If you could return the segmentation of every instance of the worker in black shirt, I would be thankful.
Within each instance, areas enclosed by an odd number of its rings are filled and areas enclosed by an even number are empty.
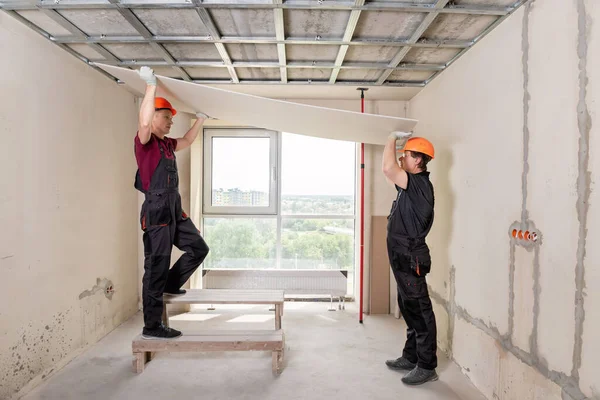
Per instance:
[[[437,363],[436,322],[425,278],[431,267],[430,253],[425,239],[432,226],[434,217],[434,192],[427,170],[427,163],[434,158],[434,149],[432,144],[426,139],[401,132],[393,132],[390,136],[384,149],[382,167],[385,176],[394,183],[397,190],[397,196],[392,205],[387,227],[387,244],[389,261],[397,283],[398,302],[401,313],[407,325],[407,338],[401,358],[385,361],[390,369],[410,371],[401,379],[405,384],[416,385],[439,379],[436,372]],[[396,141],[402,144],[399,164],[396,157]]]

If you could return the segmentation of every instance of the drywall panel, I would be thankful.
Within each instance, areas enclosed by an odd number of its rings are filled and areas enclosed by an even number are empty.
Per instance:
[[[365,96],[364,109],[365,113],[404,118],[406,113],[407,102],[396,100],[369,100],[369,92],[365,92]],[[288,98],[282,99],[290,102],[340,110],[356,112],[361,112],[361,107],[360,92],[356,91],[356,100],[339,100],[317,99],[306,99]],[[378,149],[383,152],[384,145],[368,145],[374,149]],[[381,172],[381,164],[371,166]]]
[[[0,308],[0,398],[9,399],[21,390],[25,392],[71,360],[89,345],[93,344],[137,311],[136,224],[139,212],[136,208],[136,192],[133,186],[135,167],[133,140],[137,124],[134,98],[100,73],[90,68],[6,14],[0,12],[0,49],[11,55],[10,62],[0,63],[0,130],[4,151],[0,161],[0,226],[0,269],[5,277],[0,283],[3,302]]]
[[[578,31],[577,3],[560,0],[548,0],[534,3],[529,18],[528,54],[529,78],[529,164],[527,205],[530,218],[543,235],[540,253],[540,306],[538,343],[540,356],[547,360],[549,369],[570,374],[572,367],[574,336],[575,269],[577,258],[578,224],[577,210],[578,138],[577,108],[579,95],[577,43]],[[548,89],[551,82],[552,87],[551,96]],[[560,48],[560,52],[547,50]]]
[[[384,116],[305,105],[239,93],[221,89],[159,76],[160,84],[170,96],[178,98],[182,104],[187,105],[186,110],[205,112],[212,117],[241,125],[261,127],[266,129],[326,138],[376,144],[386,144],[388,134],[393,131],[412,131],[417,121],[404,118]],[[141,92],[145,83],[139,78],[137,71],[105,65],[99,66]]]
[[[597,355],[600,354],[600,302],[600,249],[600,194],[600,103],[600,50],[600,3],[594,0],[585,0],[585,5],[587,16],[588,29],[587,46],[587,72],[589,79],[586,102],[591,118],[591,130],[589,134],[589,159],[590,185],[587,220],[586,254],[584,260],[585,273],[584,306],[583,340],[581,366],[579,373],[582,391],[589,397],[595,396],[600,399],[600,366]]]

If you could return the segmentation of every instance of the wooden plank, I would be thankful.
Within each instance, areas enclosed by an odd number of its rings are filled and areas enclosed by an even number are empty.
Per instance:
[[[274,351],[272,354],[272,363],[273,373],[277,375],[281,372],[283,366],[283,362],[285,350],[285,336],[282,331],[283,346],[281,350],[279,351]]]
[[[173,296],[167,295],[163,297],[164,304],[283,304],[284,300],[284,290],[242,290],[220,289],[188,289],[185,295],[177,296]]]
[[[281,329],[281,325],[282,309],[283,305],[281,304],[276,304],[275,309],[275,328],[276,330],[280,330]]]
[[[278,374],[280,369],[280,355],[279,357],[280,352],[275,351],[273,352],[272,353],[272,369],[274,374]]]
[[[166,304],[163,300],[163,305],[162,320],[163,324],[167,327],[169,327],[169,320],[167,306],[167,302]]]
[[[134,353],[139,353],[165,351],[226,351],[230,350],[241,351],[247,351],[251,350],[262,351],[277,351],[283,349],[283,331],[225,331],[223,332],[211,331],[204,333],[191,335],[187,334],[174,339],[154,339],[150,340],[144,339],[139,335],[132,341],[132,349]]]
[[[144,368],[144,366],[147,360],[147,356],[145,352],[141,352],[135,353],[134,351],[133,366],[133,370],[135,373],[139,373],[143,372]]]

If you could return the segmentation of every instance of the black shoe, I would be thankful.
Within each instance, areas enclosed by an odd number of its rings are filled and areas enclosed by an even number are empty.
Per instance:
[[[438,379],[438,376],[435,370],[428,370],[418,367],[416,367],[405,375],[402,379],[402,383],[403,382],[408,385],[419,385],[425,383],[429,381],[434,381]]]
[[[181,336],[182,334],[180,331],[167,327],[162,324],[157,328],[151,329],[143,328],[142,337],[144,339],[172,339]]]
[[[416,364],[411,362],[405,358],[404,357],[400,357],[400,358],[393,360],[388,360],[384,363],[391,369],[396,370],[411,370],[415,368]]]
[[[177,291],[169,291],[165,290],[164,293],[164,295],[177,296],[182,295],[186,293],[186,290],[182,289],[178,289]]]

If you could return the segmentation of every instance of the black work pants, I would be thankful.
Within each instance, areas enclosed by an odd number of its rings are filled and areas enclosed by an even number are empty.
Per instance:
[[[394,255],[390,261],[397,284],[398,292],[398,304],[402,315],[407,325],[407,338],[402,354],[404,358],[424,369],[431,370],[437,368],[437,330],[435,317],[428,291],[425,277],[419,276],[410,269],[410,256]]]
[[[146,226],[142,224],[144,230],[143,239],[145,259],[142,291],[144,322],[146,329],[153,329],[161,325],[163,306],[163,295],[165,291],[174,292],[181,288],[208,255],[209,249],[193,222],[186,215],[182,213],[177,198],[172,198],[173,202],[169,205],[169,201],[149,206],[145,203],[142,209],[142,214],[152,218],[147,218],[151,223]],[[185,252],[170,269],[172,245]],[[164,208],[157,210],[156,206]]]

